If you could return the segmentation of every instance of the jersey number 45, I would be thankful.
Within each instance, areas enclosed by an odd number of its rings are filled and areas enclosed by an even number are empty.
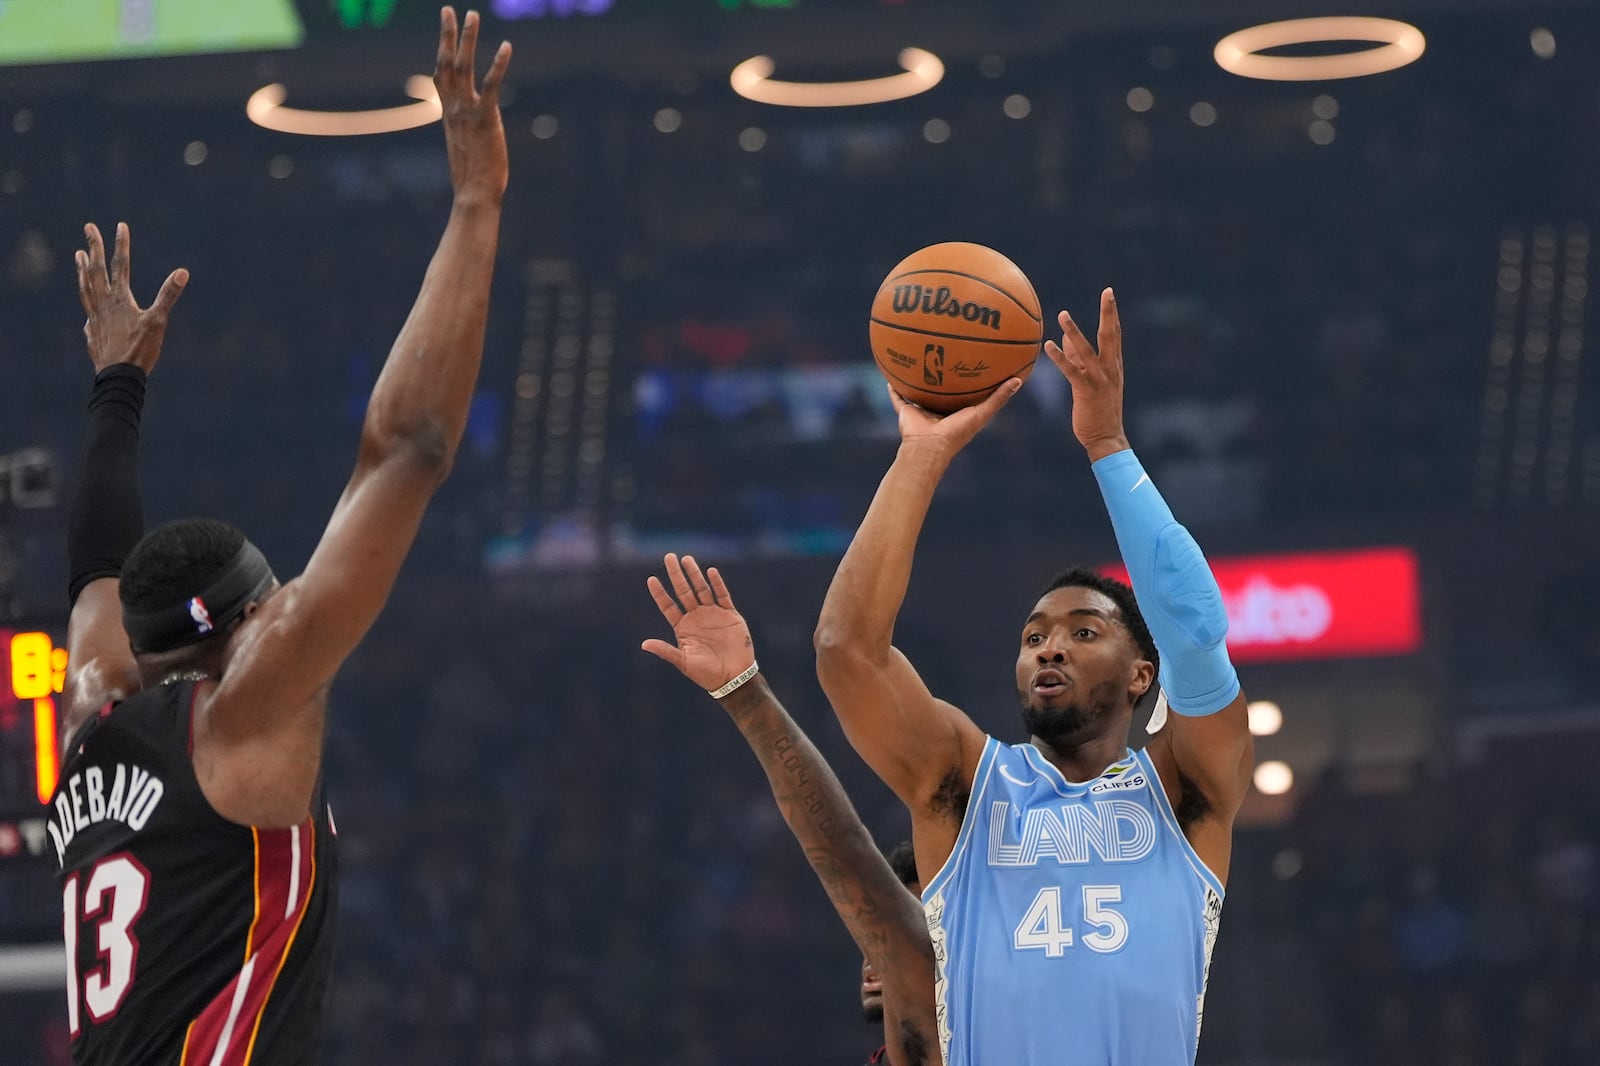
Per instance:
[[[1075,942],[1074,931],[1064,922],[1061,886],[1046,886],[1038,892],[1014,932],[1014,947],[1018,950],[1043,950],[1048,957],[1062,957]],[[1125,944],[1130,932],[1126,916],[1107,905],[1122,901],[1121,886],[1082,886],[1084,924],[1095,927],[1095,931],[1082,935],[1082,945],[1101,953],[1115,952]]]

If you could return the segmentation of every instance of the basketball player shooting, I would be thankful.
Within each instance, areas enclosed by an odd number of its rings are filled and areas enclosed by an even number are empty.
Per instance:
[[[895,1066],[936,1066],[941,1061],[933,1045],[933,955],[920,907],[878,849],[830,767],[776,697],[759,670],[748,625],[733,604],[725,582],[714,566],[703,573],[693,557],[667,554],[663,560],[672,592],[655,575],[647,579],[648,591],[674,633],[676,644],[657,639],[644,640],[641,648],[674,666],[721,704],[762,765],[781,813],[854,940],[881,981],[887,1060]]]
[[[894,396],[903,442],[829,588],[815,636],[819,677],[853,746],[908,806],[935,959],[940,1040],[947,1066],[1192,1063],[1196,1055],[1206,977],[1230,861],[1232,824],[1254,766],[1245,702],[1224,645],[1226,617],[1217,585],[1194,539],[1178,524],[1129,446],[1124,430],[1122,338],[1116,303],[1109,288],[1102,294],[1098,353],[1063,311],[1063,343],[1048,342],[1045,352],[1071,385],[1073,431],[1092,463],[1133,588],[1078,568],[1053,580],[1023,620],[1014,677],[1030,742],[1010,746],[986,735],[958,708],[933,696],[891,637],[908,584],[915,544],[938,482],[955,455],[991,420],[1021,383],[1011,381],[982,403],[940,419]],[[1163,693],[1151,725],[1159,727],[1143,751],[1128,749],[1133,711],[1159,676]]]
[[[335,673],[375,620],[460,441],[481,356],[507,163],[497,99],[511,51],[502,43],[479,92],[473,81],[478,18],[470,12],[459,32],[453,9],[443,10],[436,72],[454,195],[449,221],[416,301],[373,390],[362,431],[356,468],[303,574],[281,586],[261,552],[231,525],[196,518],[144,534],[136,464],[145,380],[159,358],[165,323],[188,274],[175,271],[147,311],[130,295],[130,232],[119,224],[109,273],[95,226],[76,259],[90,355],[96,371],[83,466],[69,521],[70,614],[63,765],[49,823],[63,890],[68,1016],[74,1062],[87,1066],[174,1066],[319,1062],[332,958],[337,862],[320,772],[328,692]]]

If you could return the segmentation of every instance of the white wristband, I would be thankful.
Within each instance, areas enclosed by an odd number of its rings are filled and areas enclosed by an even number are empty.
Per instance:
[[[721,687],[715,690],[708,690],[710,696],[715,699],[722,699],[734,692],[754,677],[760,668],[758,662],[753,661],[750,666]]]

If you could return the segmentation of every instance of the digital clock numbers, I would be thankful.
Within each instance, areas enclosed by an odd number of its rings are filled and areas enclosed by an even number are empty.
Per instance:
[[[6,650],[9,681],[9,699],[0,699],[0,723],[14,739],[26,730],[32,732],[31,745],[19,739],[18,743],[32,748],[33,776],[37,797],[42,804],[48,802],[56,784],[59,768],[56,696],[63,690],[68,658],[66,649],[57,647],[52,636],[44,631],[13,632],[0,629],[0,646]]]

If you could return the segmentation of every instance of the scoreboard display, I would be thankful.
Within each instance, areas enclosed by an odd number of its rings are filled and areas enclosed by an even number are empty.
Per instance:
[[[44,806],[55,788],[60,762],[58,699],[65,679],[68,652],[60,645],[63,635],[59,629],[0,625],[0,861],[47,854]]]
[[[303,43],[304,31],[291,0],[144,0],[8,0],[0,3],[0,64],[42,63],[291,48]]]
[[[289,49],[329,42],[348,43],[355,34],[437,33],[440,0],[71,0],[0,0],[0,66]],[[969,0],[455,0],[457,9],[478,8],[485,19],[485,35],[490,41],[520,26],[625,22],[636,19],[704,26],[723,22],[820,11],[891,9],[914,17],[918,11],[941,6],[957,7]],[[1006,0],[1009,7],[1023,0]]]

